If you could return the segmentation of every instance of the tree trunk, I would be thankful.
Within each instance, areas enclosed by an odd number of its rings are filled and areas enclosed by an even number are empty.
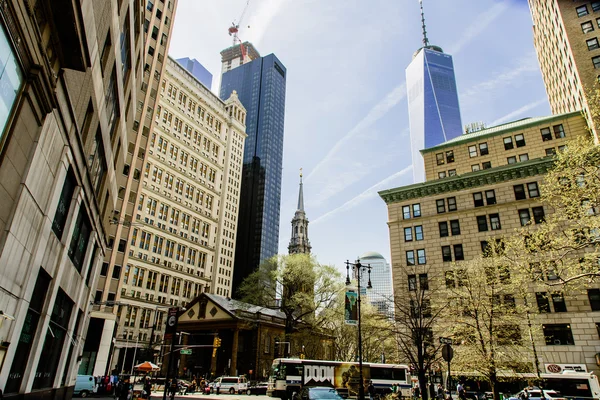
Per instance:
[[[427,383],[427,377],[424,369],[420,369],[418,372],[418,376],[419,386],[421,394],[421,396],[423,400],[427,400],[429,397],[429,391]]]
[[[494,400],[501,400],[499,393],[499,389],[497,383],[497,374],[498,373],[494,372],[490,375],[490,384],[492,391]]]

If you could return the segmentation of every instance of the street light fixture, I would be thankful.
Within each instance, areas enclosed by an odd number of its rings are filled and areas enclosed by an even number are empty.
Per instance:
[[[358,259],[355,263],[350,263],[347,259],[346,263],[347,272],[346,285],[350,285],[351,282],[350,277],[350,268],[356,273],[358,290],[358,294],[357,301],[358,305],[357,309],[358,313],[358,339],[359,361],[359,395],[358,400],[364,400],[365,396],[364,389],[363,375],[362,362],[363,364],[362,345],[361,320],[361,288],[360,281],[362,271],[368,271],[368,278],[367,289],[372,289],[371,278],[370,276],[372,267],[368,264],[363,266]]]

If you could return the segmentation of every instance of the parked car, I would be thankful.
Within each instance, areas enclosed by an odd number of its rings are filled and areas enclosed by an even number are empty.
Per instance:
[[[248,395],[266,395],[268,383],[266,382],[251,382],[248,387],[246,391],[247,396]]]
[[[94,377],[90,375],[77,375],[76,382],[73,394],[81,396],[82,398],[86,398],[91,394],[96,393],[97,389],[97,385],[96,385]]]
[[[334,388],[330,387],[319,387],[321,386],[308,387],[304,386],[298,395],[297,393],[295,400],[322,400],[320,399],[328,400],[341,400],[343,399],[337,392]]]
[[[529,400],[565,400],[567,399],[558,392],[554,390],[543,390],[544,397],[542,396],[542,392],[538,387],[533,389],[527,389],[529,393]],[[510,397],[509,400],[522,400],[522,395],[525,389],[515,395]]]
[[[221,377],[216,379],[213,383],[211,387],[211,392],[226,393],[234,394],[236,393],[240,394],[245,393],[248,388],[248,384],[246,378],[242,376],[238,377]]]

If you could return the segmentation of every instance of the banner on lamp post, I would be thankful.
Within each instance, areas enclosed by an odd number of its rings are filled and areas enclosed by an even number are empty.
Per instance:
[[[347,289],[345,296],[345,324],[350,325],[356,326],[358,323],[358,295],[356,289]]]

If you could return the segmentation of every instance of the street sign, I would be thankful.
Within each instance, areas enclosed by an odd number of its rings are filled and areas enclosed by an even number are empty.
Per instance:
[[[453,356],[453,349],[450,344],[444,344],[444,345],[442,348],[442,355],[443,359],[449,363],[452,360]]]
[[[180,352],[181,355],[190,355],[192,354],[192,350],[190,349],[181,349]]]
[[[453,343],[452,339],[450,338],[441,337],[440,336],[439,341],[441,344],[445,344],[452,345]]]

